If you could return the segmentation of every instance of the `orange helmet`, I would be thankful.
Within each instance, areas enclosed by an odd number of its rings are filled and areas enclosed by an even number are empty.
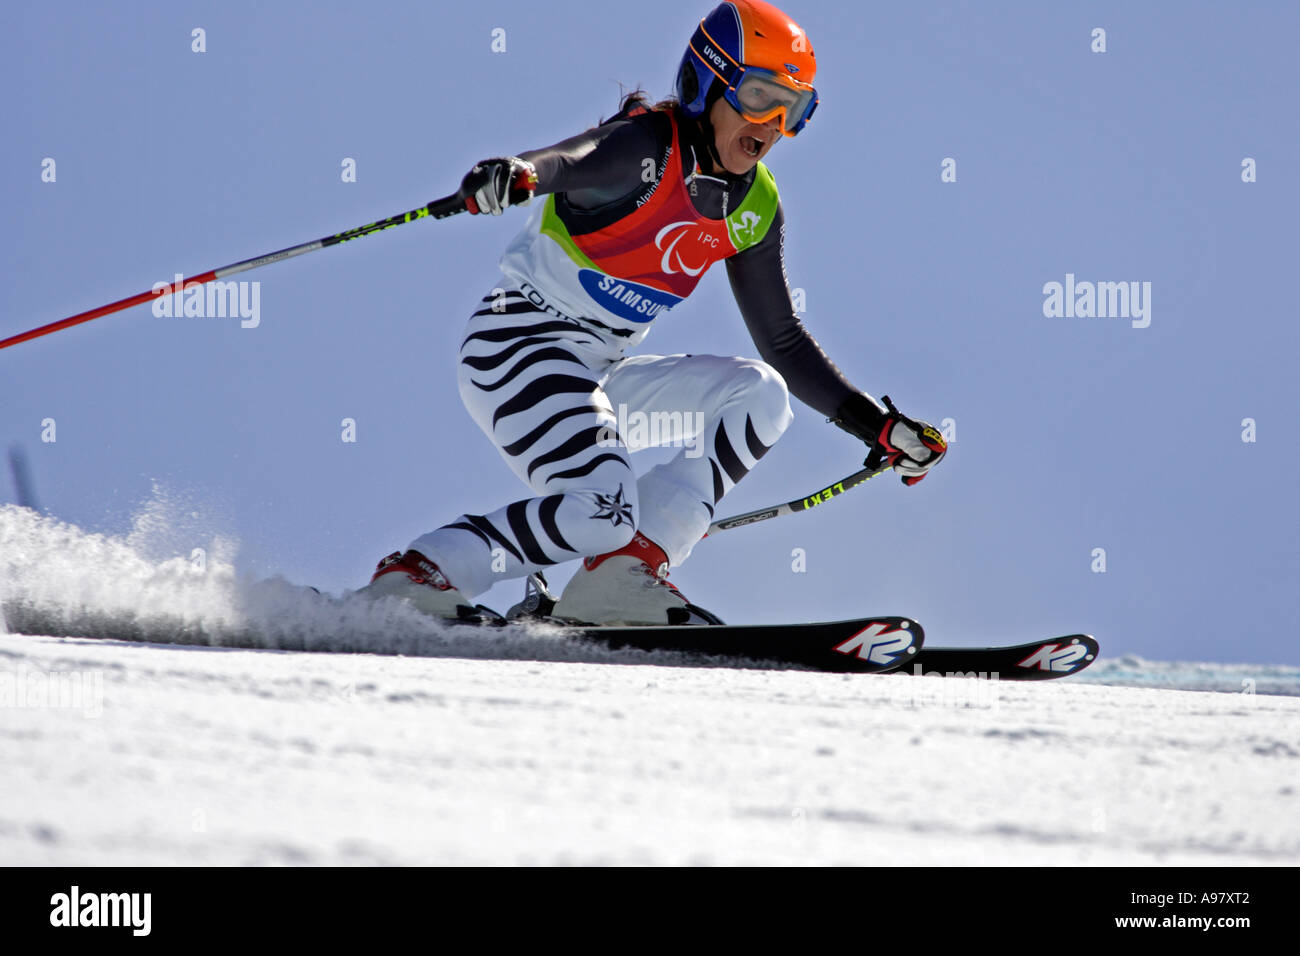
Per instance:
[[[677,94],[683,112],[695,118],[705,113],[714,98],[709,93],[715,81],[722,85],[722,94],[733,108],[751,121],[766,122],[778,115],[783,133],[791,137],[803,129],[819,102],[813,84],[816,71],[815,55],[805,32],[785,13],[763,0],[730,0],[719,5],[700,22],[682,59],[677,78]]]

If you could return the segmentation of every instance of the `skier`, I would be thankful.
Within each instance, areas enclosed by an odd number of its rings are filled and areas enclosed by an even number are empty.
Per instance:
[[[703,18],[680,62],[674,98],[650,106],[640,90],[625,97],[618,114],[598,126],[547,148],[479,162],[461,185],[469,212],[496,215],[545,195],[501,259],[502,279],[472,315],[459,353],[459,388],[464,405],[518,477],[536,494],[487,514],[461,516],[383,559],[362,594],[399,596],[432,615],[456,618],[499,579],[526,576],[563,561],[585,558],[554,607],[553,617],[591,624],[671,624],[709,621],[667,579],[667,569],[681,564],[706,531],[718,502],[769,450],[792,421],[788,391],[869,446],[913,485],[945,455],[944,441],[932,427],[886,408],[848,382],[801,323],[793,308],[783,262],[784,219],[773,177],[761,160],[779,139],[801,133],[817,106],[814,53],[805,32],[784,13],[762,0],[729,0]],[[628,355],[658,317],[689,295],[706,269],[723,259],[739,309],[762,360],[706,355]],[[675,426],[658,443],[686,444],[672,460],[635,477],[629,456],[649,438],[618,435],[618,425],[635,411]]]

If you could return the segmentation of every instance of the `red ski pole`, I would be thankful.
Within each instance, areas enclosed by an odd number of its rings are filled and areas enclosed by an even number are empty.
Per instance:
[[[466,211],[468,196],[458,192],[413,210],[337,234],[286,248],[272,253],[244,260],[173,283],[164,288],[145,292],[0,340],[0,349],[5,348],[147,302],[160,296],[172,294],[238,273],[301,255],[426,217],[441,219]],[[529,190],[533,184],[526,182],[527,174],[523,173],[513,186],[517,190]]]

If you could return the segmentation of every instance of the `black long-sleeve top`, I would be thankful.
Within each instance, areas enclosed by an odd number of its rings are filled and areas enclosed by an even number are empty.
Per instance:
[[[763,240],[726,260],[729,281],[742,316],[762,359],[782,374],[793,396],[832,419],[842,414],[846,401],[859,418],[884,417],[877,405],[852,386],[805,327],[793,307],[784,264],[784,214],[778,202],[775,218]],[[671,135],[670,127],[650,113],[612,120],[547,148],[523,152],[518,157],[532,163],[538,173],[538,194],[562,193],[571,207],[585,211],[615,204],[644,189],[644,160],[658,161]],[[720,219],[740,204],[754,180],[755,170],[741,176],[701,174],[695,176],[690,200],[702,216]],[[679,137],[683,150],[682,172],[688,178],[700,168],[700,159],[707,155],[698,123],[678,113]],[[859,426],[874,435],[871,421]]]

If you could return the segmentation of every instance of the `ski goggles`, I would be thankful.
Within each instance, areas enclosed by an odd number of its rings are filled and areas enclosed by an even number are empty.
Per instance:
[[[734,109],[751,122],[765,123],[777,116],[781,117],[780,127],[784,136],[793,136],[803,129],[817,107],[819,99],[814,88],[791,77],[763,68],[746,66],[735,61],[712,42],[701,25],[690,42],[692,50],[726,86],[724,97]]]
[[[794,81],[767,70],[751,67],[743,68],[736,86],[729,86],[723,96],[745,119],[764,125],[776,116],[780,116],[780,128],[785,136],[795,136],[806,124],[819,102],[815,89],[806,85],[801,89],[788,85]]]

